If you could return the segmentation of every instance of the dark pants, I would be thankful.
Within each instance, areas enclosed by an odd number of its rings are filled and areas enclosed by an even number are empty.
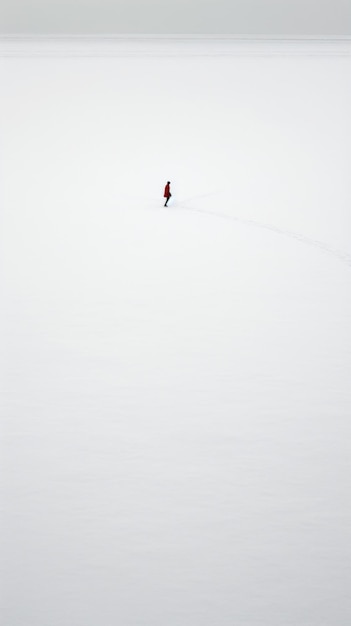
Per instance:
[[[169,197],[168,195],[165,203],[164,206],[166,207],[169,200],[171,196],[170,194]]]

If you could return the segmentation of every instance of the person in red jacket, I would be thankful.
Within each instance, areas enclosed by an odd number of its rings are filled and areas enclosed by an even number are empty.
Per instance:
[[[171,195],[170,188],[170,181],[168,181],[165,187],[164,192],[164,196],[166,199],[166,201],[164,205],[166,207],[169,200],[172,194]]]

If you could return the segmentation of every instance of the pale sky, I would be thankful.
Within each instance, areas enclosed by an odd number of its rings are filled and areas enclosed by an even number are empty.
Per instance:
[[[0,34],[128,34],[251,34],[274,35],[351,35],[351,0],[2,0],[0,10]]]

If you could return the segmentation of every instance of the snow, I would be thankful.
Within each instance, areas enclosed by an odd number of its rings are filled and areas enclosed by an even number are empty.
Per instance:
[[[1,474],[3,623],[12,626],[143,626],[329,626],[350,624],[350,467],[351,275],[349,170],[351,138],[351,55],[192,55],[175,40],[173,56],[95,58],[0,58],[1,109],[2,299],[3,354]],[[165,182],[171,180],[172,199],[165,210],[162,196]]]

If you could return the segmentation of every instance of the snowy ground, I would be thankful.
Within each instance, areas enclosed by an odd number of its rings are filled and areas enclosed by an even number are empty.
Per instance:
[[[2,552],[3,624],[11,626],[348,626],[351,620],[350,583],[350,509],[351,237],[350,232],[351,56],[291,54],[207,56],[174,42],[173,56],[90,58],[0,58],[1,118],[1,198],[4,367],[2,401]],[[161,193],[167,179],[172,181],[173,199],[165,210]]]

